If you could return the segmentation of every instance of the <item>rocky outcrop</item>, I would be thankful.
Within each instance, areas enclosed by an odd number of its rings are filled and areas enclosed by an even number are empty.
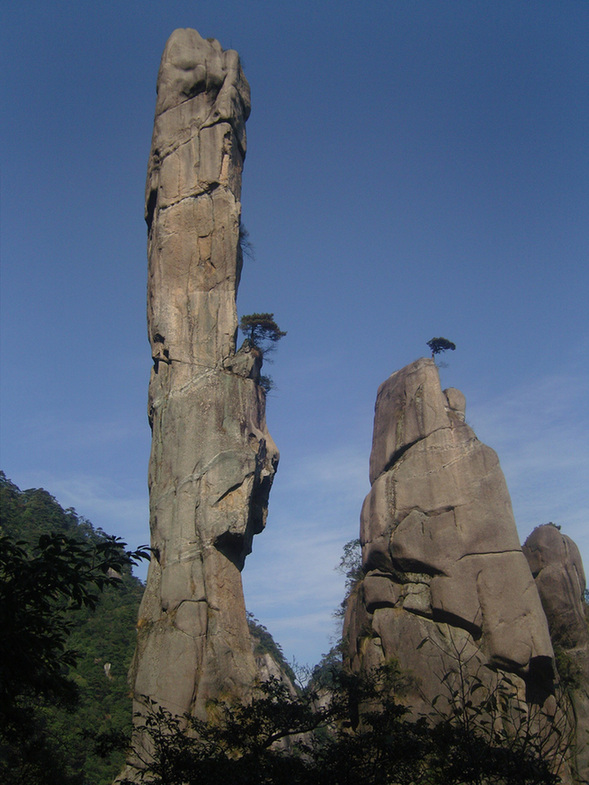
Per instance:
[[[536,528],[525,542],[523,549],[536,583],[547,619],[557,656],[557,664],[562,686],[570,699],[574,716],[575,734],[574,748],[577,782],[589,782],[589,628],[585,616],[583,599],[586,585],[582,560],[576,544],[553,524],[545,524]]]
[[[443,689],[439,680],[445,673],[465,664],[479,675],[507,672],[522,698],[543,702],[552,689],[553,651],[538,593],[519,542],[508,492],[496,453],[480,442],[465,421],[465,398],[457,389],[441,390],[437,368],[431,359],[420,359],[389,377],[379,388],[376,404],[370,470],[371,488],[361,512],[361,539],[364,576],[348,602],[344,632],[349,648],[349,663],[353,670],[367,669],[394,658],[420,682],[409,702],[423,711]]]
[[[584,613],[583,600],[586,584],[581,556],[577,545],[553,524],[546,524],[536,528],[527,539],[522,550],[527,559],[539,593],[549,626],[552,640],[564,648],[586,647],[589,643],[589,633]]]
[[[149,418],[153,433],[149,473],[151,546],[153,554],[139,616],[137,649],[131,676],[137,710],[146,697],[177,715],[189,712],[205,718],[208,699],[244,695],[255,676],[256,668],[246,617],[240,573],[254,537],[265,525],[269,493],[279,456],[265,424],[265,394],[259,383],[261,354],[249,344],[236,353],[236,296],[242,263],[239,240],[241,175],[246,148],[245,122],[250,110],[249,88],[235,51],[224,51],[216,40],[203,40],[195,30],[176,30],[166,44],[158,76],[156,113],[146,186],[146,219],[148,227],[148,329],[154,363],[149,388]]]

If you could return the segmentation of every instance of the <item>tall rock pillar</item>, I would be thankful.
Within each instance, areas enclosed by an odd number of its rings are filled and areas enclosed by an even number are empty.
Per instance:
[[[265,526],[268,496],[279,457],[265,424],[265,394],[258,382],[262,357],[249,345],[236,353],[236,295],[243,261],[239,242],[241,173],[246,149],[245,122],[250,112],[250,92],[236,51],[224,51],[216,40],[203,40],[195,30],[179,29],[172,34],[165,47],[158,76],[156,112],[146,186],[146,219],[148,226],[148,327],[154,363],[149,388],[149,418],[153,433],[149,472],[151,545],[153,554],[139,616],[137,649],[131,676],[136,704],[140,708],[144,695],[176,714],[193,713],[205,718],[208,699],[243,695],[256,674],[246,618],[240,572],[254,536]]]
[[[350,666],[354,671],[373,668],[393,658],[420,679],[420,687],[409,701],[426,712],[444,688],[443,675],[467,663],[471,672],[482,678],[497,672],[507,674],[523,699],[542,703],[552,689],[553,652],[546,620],[534,582],[519,542],[507,487],[495,452],[480,442],[465,421],[465,397],[456,389],[442,390],[434,361],[423,358],[394,373],[380,386],[376,403],[370,470],[371,489],[364,503],[361,516],[362,566],[365,575],[348,601],[344,634],[348,641]]]

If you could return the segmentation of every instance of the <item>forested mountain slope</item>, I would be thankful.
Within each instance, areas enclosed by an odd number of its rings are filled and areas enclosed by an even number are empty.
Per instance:
[[[3,782],[54,783],[61,785],[105,785],[111,782],[123,763],[124,751],[111,751],[104,757],[97,755],[95,739],[102,734],[128,734],[131,728],[131,703],[127,682],[127,673],[135,646],[135,629],[138,605],[143,591],[143,584],[127,568],[122,571],[120,585],[105,587],[94,610],[88,607],[69,610],[67,616],[73,623],[66,647],[78,653],[76,666],[69,668],[68,676],[77,686],[77,699],[72,706],[60,705],[54,701],[41,702],[25,696],[19,699],[19,704],[28,727],[35,726],[30,741],[18,751],[4,734],[0,734],[0,770]],[[64,510],[48,492],[42,489],[21,490],[0,472],[0,536],[8,536],[13,542],[24,541],[30,549],[38,542],[40,536],[56,533],[89,545],[105,540],[105,534],[72,509]]]
[[[56,699],[39,696],[34,690],[21,690],[12,706],[0,706],[5,727],[0,727],[0,782],[8,785],[109,785],[123,765],[126,745],[132,726],[132,702],[126,676],[135,650],[137,613],[144,587],[127,566],[120,572],[120,580],[100,592],[96,607],[70,608],[63,599],[56,601],[70,627],[64,640],[65,650],[75,652],[75,665],[62,669],[64,680]],[[4,552],[0,556],[0,624],[4,633],[8,624],[15,625],[15,615],[10,607],[10,580],[17,566],[8,551],[20,543],[28,554],[38,553],[39,538],[56,535],[75,540],[83,546],[98,546],[108,540],[108,535],[71,509],[63,509],[52,495],[44,489],[21,490],[0,471],[0,539],[4,544]],[[249,613],[248,622],[256,662],[261,678],[276,677],[287,682],[291,690],[295,678],[279,646],[265,627]],[[9,675],[3,662],[0,674],[0,704]],[[62,689],[69,684],[75,685],[74,690]],[[26,620],[35,626],[30,614]]]

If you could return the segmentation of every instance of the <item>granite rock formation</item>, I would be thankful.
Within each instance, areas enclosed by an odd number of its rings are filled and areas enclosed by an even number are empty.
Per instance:
[[[524,552],[535,580],[546,616],[557,655],[557,664],[569,695],[573,711],[575,730],[574,758],[577,782],[589,782],[589,630],[584,611],[583,599],[586,585],[582,560],[576,544],[551,523],[537,527],[527,539],[523,547]]]
[[[552,640],[565,648],[586,647],[589,643],[589,633],[583,607],[583,600],[586,584],[581,556],[576,544],[553,524],[546,524],[536,528],[527,539],[522,549],[527,559],[539,593],[549,626]]]
[[[344,632],[349,648],[349,665],[356,671],[376,666],[392,658],[418,677],[421,685],[408,700],[421,711],[442,691],[439,678],[462,662],[479,674],[507,673],[522,699],[544,702],[552,688],[553,652],[546,621],[536,588],[519,542],[508,492],[496,453],[480,442],[465,421],[465,397],[456,389],[442,391],[435,361],[422,358],[390,376],[379,388],[376,404],[370,470],[371,489],[362,507],[361,522],[363,578],[348,601]]]
[[[153,433],[149,472],[151,547],[153,554],[139,616],[137,649],[131,675],[137,711],[146,697],[176,714],[192,713],[205,718],[209,698],[244,696],[255,677],[256,669],[246,617],[240,572],[254,536],[265,526],[269,493],[279,456],[265,424],[265,394],[259,383],[261,352],[248,344],[236,353],[236,296],[242,265],[240,245],[241,177],[246,148],[245,122],[250,112],[250,93],[236,51],[224,51],[216,40],[203,40],[194,29],[175,30],[166,44],[158,74],[156,112],[146,185],[146,220],[148,227],[148,329],[154,363],[149,388],[149,419]]]

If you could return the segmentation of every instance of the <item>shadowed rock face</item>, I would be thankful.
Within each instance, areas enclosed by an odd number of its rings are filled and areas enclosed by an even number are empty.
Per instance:
[[[236,353],[236,296],[242,262],[239,243],[241,174],[246,147],[245,123],[250,110],[249,88],[235,51],[223,51],[217,40],[203,40],[195,30],[176,30],[167,41],[158,76],[156,114],[147,176],[146,217],[149,232],[148,327],[154,363],[149,388],[149,418],[153,433],[149,472],[151,545],[153,552],[138,625],[138,645],[131,676],[137,708],[145,696],[179,715],[189,711],[206,717],[206,702],[213,697],[244,694],[256,673],[246,618],[240,572],[254,536],[265,526],[268,497],[279,456],[265,424],[265,395],[258,383],[262,357],[250,346]]]
[[[545,695],[551,686],[553,653],[547,625],[534,582],[519,543],[508,492],[496,453],[480,442],[464,420],[465,399],[457,389],[442,391],[434,360],[420,359],[389,377],[378,390],[370,468],[371,489],[364,503],[361,516],[362,557],[365,576],[349,602],[345,624],[352,668],[359,669],[374,666],[394,656],[402,666],[419,676],[426,702],[440,692],[440,675],[455,665],[459,654],[474,670],[489,667],[520,675],[531,689]]]
[[[559,667],[571,670],[574,681],[569,688],[575,723],[574,757],[578,782],[589,782],[589,745],[587,741],[589,728],[589,632],[582,601],[585,590],[585,576],[581,556],[576,544],[551,523],[537,527],[527,539],[523,547],[523,551],[530,565],[548,621],[552,639],[564,661],[560,660]]]

